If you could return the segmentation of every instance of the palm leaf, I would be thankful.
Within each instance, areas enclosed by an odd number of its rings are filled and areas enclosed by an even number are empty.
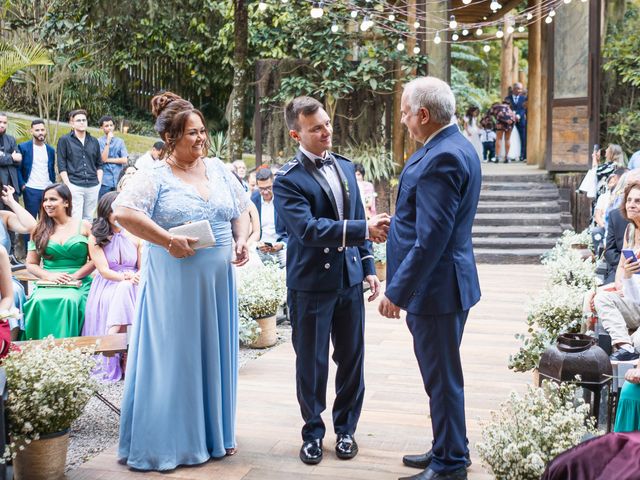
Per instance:
[[[16,44],[0,43],[0,88],[7,82],[10,77],[18,71],[31,66],[40,65],[51,65],[52,61],[46,48],[38,44]]]

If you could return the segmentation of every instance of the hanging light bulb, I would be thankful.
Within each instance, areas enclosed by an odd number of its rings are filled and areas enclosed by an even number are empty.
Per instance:
[[[511,34],[514,33],[515,30],[513,26],[511,25],[509,25],[506,30],[507,32],[507,33]]]
[[[547,18],[546,16],[545,22],[548,24],[552,23],[553,19],[552,17],[548,16]]]
[[[414,27],[415,29],[419,29],[420,27],[420,23],[419,21],[415,21],[414,23]]]
[[[518,28],[518,32],[523,33],[525,31],[525,27],[523,26],[519,26]]]
[[[494,13],[501,8],[502,8],[501,4],[497,1],[496,0],[492,0],[492,1],[490,4],[490,8]]]
[[[499,28],[496,33],[496,37],[499,38],[499,39],[504,37],[504,33],[501,28]]]
[[[312,18],[317,19],[322,17],[324,13],[323,8],[322,9],[323,3],[321,2],[314,2],[312,7],[310,11],[310,14]]]
[[[393,21],[391,22],[395,21],[395,17],[396,18],[394,14],[390,14],[388,17],[389,21]]]
[[[488,45],[484,45],[483,50],[486,54],[487,53],[491,50],[491,47]]]
[[[418,54],[420,53],[420,47],[416,46],[413,49],[413,53],[417,55]]]
[[[588,0],[581,0],[582,2],[583,3],[584,3]]]
[[[365,16],[360,26],[360,30],[364,32],[368,30],[373,26],[373,22],[370,20],[368,16]]]
[[[533,16],[533,14],[532,13],[528,13],[526,17],[526,18],[528,21],[532,20]]]
[[[261,12],[267,11],[266,10],[268,6],[267,3],[260,1],[258,4],[258,10]]]
[[[400,40],[396,47],[398,51],[404,51],[405,47],[404,43],[401,41]]]
[[[281,0],[281,3],[286,4],[287,4],[289,0]]]
[[[436,44],[440,44],[441,42],[441,36],[440,38],[439,33],[436,33],[436,34],[433,41]]]
[[[552,8],[549,12],[549,17],[554,17],[556,14],[555,10],[553,9]]]
[[[451,37],[452,41],[457,41],[459,38],[459,36],[457,32],[454,32]]]
[[[450,17],[449,28],[454,29],[456,29],[458,25],[454,15],[451,15]]]
[[[339,30],[339,29],[338,25],[334,23],[333,25],[332,23],[331,30],[333,33],[337,33]]]
[[[465,36],[467,36],[469,34],[469,30],[467,29],[463,29],[462,31],[462,35]]]
[[[566,4],[570,4],[572,0],[564,0],[565,5]]]
[[[462,0],[463,4],[466,5],[470,4],[472,0]]]
[[[355,18],[359,15],[358,14],[357,10],[353,10],[350,12],[350,16],[353,18]]]
[[[483,32],[482,28],[478,28],[475,32],[476,36],[480,36],[484,33]]]

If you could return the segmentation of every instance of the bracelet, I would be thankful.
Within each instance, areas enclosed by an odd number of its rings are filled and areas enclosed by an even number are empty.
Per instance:
[[[171,253],[170,252],[170,250],[172,246],[172,244],[174,237],[172,236],[170,236],[169,245],[168,243],[167,252]]]

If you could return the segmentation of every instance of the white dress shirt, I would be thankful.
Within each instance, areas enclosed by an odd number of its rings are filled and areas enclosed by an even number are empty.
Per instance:
[[[319,169],[320,173],[325,177],[330,187],[334,197],[338,211],[340,221],[344,219],[344,200],[342,187],[340,178],[335,165],[335,159],[333,165],[325,165]],[[316,158],[320,158],[324,159],[327,154],[326,150],[324,153],[325,156],[321,157],[305,150],[302,146],[299,146],[300,151],[306,156],[314,162]]]
[[[264,242],[270,242],[273,246],[277,241],[277,237],[275,225],[275,213],[273,199],[267,203],[261,196],[261,210],[260,214],[261,230],[262,234],[260,240]]]

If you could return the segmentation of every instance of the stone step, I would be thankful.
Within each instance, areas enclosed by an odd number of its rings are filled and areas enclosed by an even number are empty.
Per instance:
[[[554,247],[556,243],[556,237],[473,237],[473,243],[474,249],[493,249],[510,251],[511,250],[529,250],[534,249],[539,250],[550,249]]]
[[[480,192],[480,202],[487,201],[528,201],[532,202],[545,201],[551,201],[558,200],[559,198],[557,191],[536,190],[528,191],[506,190],[508,191],[495,191],[489,190]]]
[[[553,213],[519,214],[515,213],[511,214],[503,213],[479,213],[475,215],[474,225],[497,226],[524,225],[540,225],[559,226],[561,222],[561,218],[559,213]]]
[[[501,191],[514,190],[531,190],[554,191],[558,190],[556,185],[552,183],[524,182],[488,182],[482,181],[482,190],[497,190]]]
[[[483,201],[479,203],[477,212],[480,213],[557,213],[561,212],[560,206],[557,201],[523,202],[506,201],[502,202],[490,201]]]
[[[552,183],[553,184],[549,175],[544,173],[523,173],[521,174],[483,174],[482,178],[483,182],[502,182],[506,183],[521,182]]]
[[[506,251],[500,249],[480,248],[475,248],[474,250],[475,258],[477,263],[499,264],[540,264],[540,256],[548,250],[544,249],[518,249]]]
[[[520,237],[539,238],[549,238],[558,239],[561,235],[562,231],[559,224],[555,226],[543,225],[525,225],[501,226],[479,225],[473,225],[472,234],[474,239],[482,237],[491,237],[514,238]]]

